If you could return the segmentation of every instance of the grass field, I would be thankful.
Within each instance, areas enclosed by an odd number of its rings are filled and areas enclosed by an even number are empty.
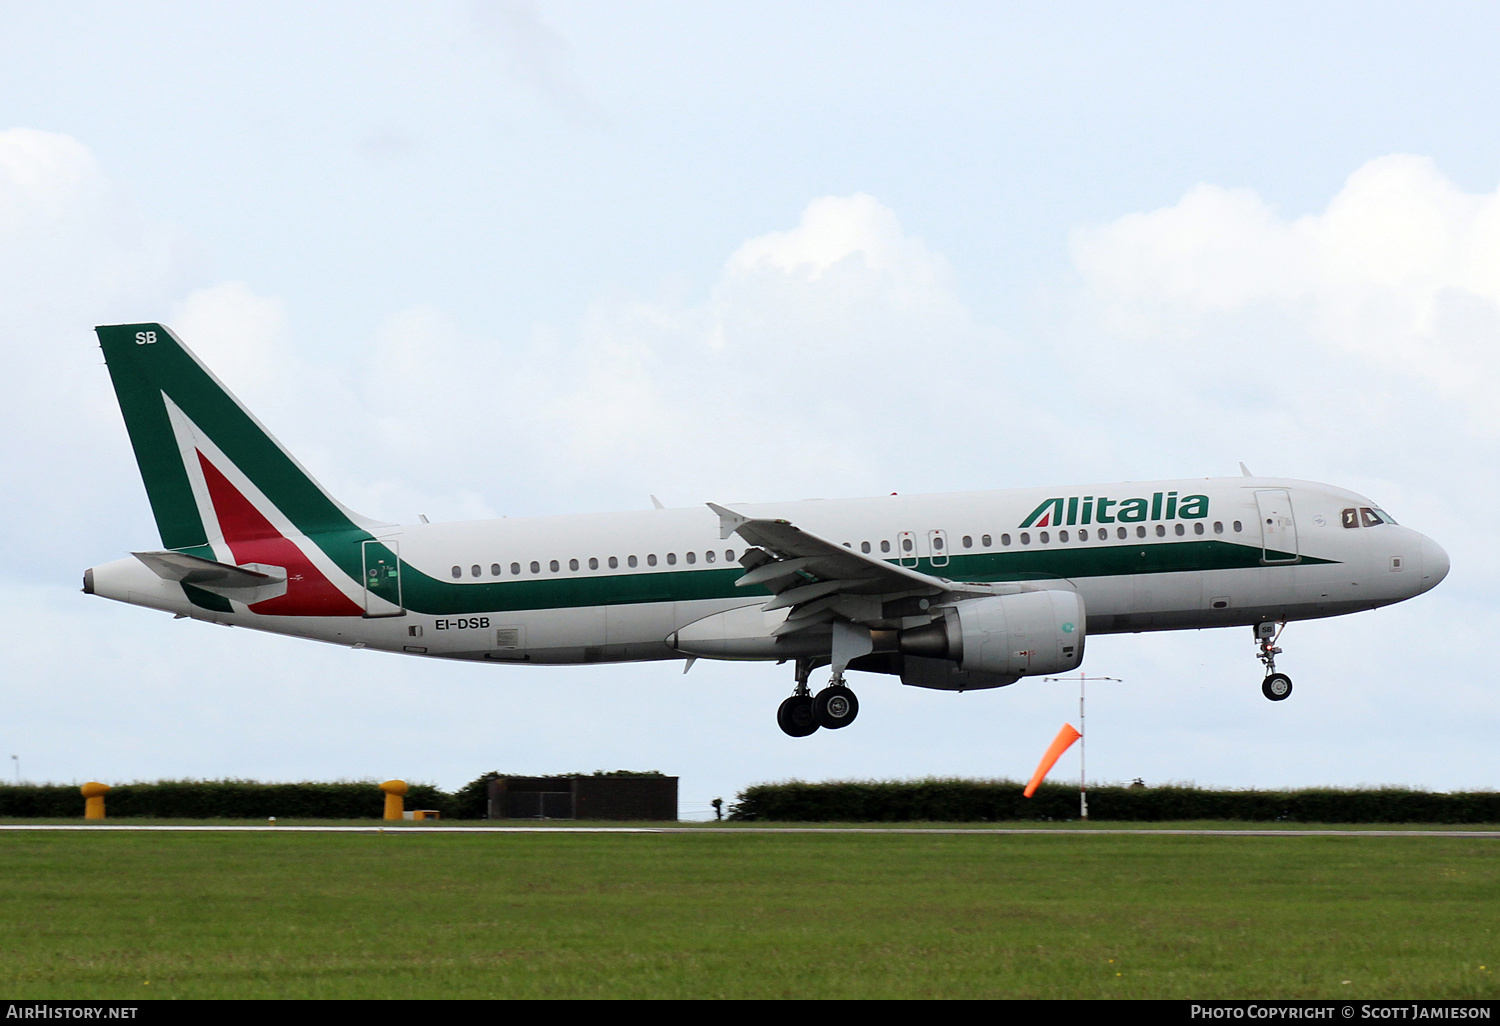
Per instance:
[[[1254,837],[943,834],[783,834],[709,830],[664,834],[428,834],[419,828],[377,834],[48,832],[0,834],[0,991],[9,998],[478,997],[1187,997],[1500,998],[1500,841],[1464,838]]]

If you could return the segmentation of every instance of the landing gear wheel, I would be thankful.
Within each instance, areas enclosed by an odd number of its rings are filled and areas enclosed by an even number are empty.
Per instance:
[[[818,725],[830,729],[842,728],[853,722],[858,712],[858,700],[850,689],[842,685],[831,685],[820,692],[813,700],[812,709],[813,715]]]
[[[782,702],[777,713],[777,722],[782,731],[791,737],[805,737],[815,732],[820,727],[813,710],[814,698],[806,695],[793,695]]]
[[[1282,701],[1289,697],[1292,692],[1292,681],[1287,675],[1280,673],[1272,673],[1264,679],[1262,690],[1266,698],[1272,701]]]

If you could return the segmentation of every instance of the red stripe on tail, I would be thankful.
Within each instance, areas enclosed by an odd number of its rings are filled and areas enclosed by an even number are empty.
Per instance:
[[[249,607],[254,612],[271,615],[330,616],[359,616],[364,612],[315,567],[298,546],[281,534],[223,474],[199,451],[198,456],[224,539],[238,564],[259,563],[284,567],[288,575],[286,595],[256,603]]]

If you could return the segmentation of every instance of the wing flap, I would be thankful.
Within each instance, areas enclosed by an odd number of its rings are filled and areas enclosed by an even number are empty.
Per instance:
[[[772,632],[778,637],[842,620],[866,624],[881,619],[883,599],[912,596],[938,596],[953,589],[952,582],[858,552],[804,531],[787,520],[747,517],[712,503],[708,504],[720,518],[721,534],[737,534],[753,547],[741,558],[748,571],[736,581],[737,587],[763,586],[775,596],[762,607],[766,611],[789,609],[788,619]]]

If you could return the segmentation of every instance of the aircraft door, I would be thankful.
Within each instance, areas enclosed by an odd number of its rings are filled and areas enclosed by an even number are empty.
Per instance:
[[[380,541],[371,540],[363,543],[363,579],[365,590],[365,614],[367,618],[404,615],[401,590],[399,550],[399,544],[396,540]]]
[[[1286,564],[1300,561],[1300,554],[1297,531],[1289,492],[1284,489],[1256,490],[1255,496],[1259,515],[1263,545],[1262,564]]]

